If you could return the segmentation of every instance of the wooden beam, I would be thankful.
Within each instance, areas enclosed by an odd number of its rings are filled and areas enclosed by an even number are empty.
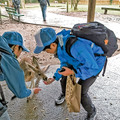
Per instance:
[[[87,22],[93,22],[94,21],[95,9],[96,4],[96,0],[89,0],[88,7],[88,11]]]
[[[66,6],[67,12],[68,14],[69,4],[69,0],[67,0]]]
[[[2,21],[1,12],[1,5],[0,7],[0,22],[2,25]]]

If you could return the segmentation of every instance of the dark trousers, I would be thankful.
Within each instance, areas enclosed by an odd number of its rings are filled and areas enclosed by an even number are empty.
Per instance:
[[[96,77],[92,77],[85,80],[81,80],[81,82],[80,82],[82,86],[81,95],[81,103],[83,107],[88,113],[92,113],[93,112],[95,107],[91,100],[91,99],[88,94],[89,87],[94,83],[97,77],[96,75]],[[67,76],[66,78],[64,75],[60,81],[61,83],[62,92],[65,96],[66,84]]]

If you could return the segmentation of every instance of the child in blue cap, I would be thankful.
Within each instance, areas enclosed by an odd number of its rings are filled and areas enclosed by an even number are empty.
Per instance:
[[[70,30],[66,31],[64,28],[60,33],[56,34],[54,29],[50,28],[43,28],[36,33],[35,38],[37,45],[34,51],[34,53],[38,54],[39,53],[44,50],[45,51],[48,53],[55,54],[57,55],[59,60],[60,60],[60,68],[58,68],[54,74],[53,78],[50,78],[46,81],[43,82],[47,85],[52,83],[53,81],[61,79],[61,82],[62,92],[59,97],[55,101],[56,104],[59,105],[63,103],[65,99],[66,79],[67,78],[66,76],[70,75],[75,74],[77,81],[78,84],[81,84],[82,88],[81,95],[81,103],[83,107],[87,112],[87,118],[86,116],[85,120],[94,120],[96,115],[96,109],[90,98],[88,94],[89,87],[94,83],[98,75],[102,69],[105,63],[106,57],[104,56],[96,56],[93,54],[104,54],[103,50],[98,46],[92,43],[92,42],[82,38],[77,38],[77,41],[73,43],[71,47],[70,46],[70,51],[71,55],[68,54],[66,47],[69,43],[68,42],[69,38],[75,38],[75,36],[71,35],[70,34]]]
[[[24,77],[24,73],[22,69],[21,69],[17,60],[17,59],[20,55],[22,51],[29,52],[29,51],[23,44],[23,39],[20,33],[13,31],[9,31],[11,32],[6,32],[1,36],[0,37],[0,62],[0,71],[2,71],[3,76],[4,76],[2,80],[0,76],[0,81],[5,80],[9,88],[13,93],[16,97],[20,98],[31,97],[34,95],[32,94],[36,94],[41,90],[40,88],[28,89],[26,87]],[[0,103],[0,119],[3,120],[10,120],[9,116],[5,108],[1,102]],[[5,51],[7,52],[4,52]]]

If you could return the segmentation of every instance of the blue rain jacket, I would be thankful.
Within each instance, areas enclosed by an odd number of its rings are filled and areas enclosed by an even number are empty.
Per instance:
[[[31,94],[31,90],[27,89],[25,85],[24,74],[23,70],[21,69],[17,60],[15,57],[14,53],[13,53],[11,48],[8,45],[6,40],[1,36],[0,37],[0,48],[2,48],[8,51],[11,55],[6,54],[2,52],[0,52],[1,59],[0,62],[0,67],[2,72],[0,74],[0,81],[5,80],[8,86],[8,87],[13,93],[14,94],[19,98],[22,98],[27,97]]]
[[[85,80],[93,76],[96,76],[102,69],[105,63],[106,57],[104,56],[96,56],[94,55],[95,53],[100,54],[104,54],[103,50],[98,46],[94,44],[94,43],[88,40],[82,38],[78,38],[78,40],[71,46],[70,50],[71,54],[73,57],[69,56],[67,52],[66,51],[65,47],[66,43],[68,37],[72,37],[74,35],[70,35],[70,30],[66,31],[65,29],[58,33],[58,35],[63,35],[63,46],[62,48],[60,44],[58,44],[57,53],[59,59],[61,63],[60,64],[60,68],[57,69],[54,75],[56,80],[58,80],[62,77],[61,76],[58,72],[63,66],[69,67],[68,66],[72,65],[76,72],[75,75],[80,78],[80,79]],[[91,47],[92,43],[93,43],[93,47]]]

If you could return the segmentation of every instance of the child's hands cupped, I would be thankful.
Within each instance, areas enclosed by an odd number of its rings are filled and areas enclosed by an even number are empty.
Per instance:
[[[46,81],[44,81],[43,80],[44,84],[48,85],[52,83],[52,82],[56,80],[53,78],[48,78],[48,80]]]
[[[62,67],[62,70],[58,71],[58,73],[64,76],[67,76],[75,74],[73,73],[75,72],[67,67]]]

